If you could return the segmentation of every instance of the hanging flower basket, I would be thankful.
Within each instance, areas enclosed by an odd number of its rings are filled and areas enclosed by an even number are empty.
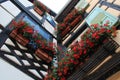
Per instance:
[[[29,40],[25,38],[25,37],[20,34],[18,34],[16,29],[14,30],[10,33],[10,37],[12,37],[14,39],[23,46],[26,46],[29,42]]]
[[[52,57],[47,54],[49,53],[47,53],[41,49],[39,47],[35,52],[36,55],[41,59],[48,63],[50,63],[52,61]]]

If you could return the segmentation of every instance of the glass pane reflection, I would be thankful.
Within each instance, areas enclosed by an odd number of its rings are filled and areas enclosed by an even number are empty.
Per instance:
[[[40,35],[48,41],[52,41],[52,36],[47,32],[40,26],[29,17],[28,16],[24,16],[23,19],[23,21],[27,22],[28,24],[29,22],[29,25],[33,26],[34,30],[37,30]]]

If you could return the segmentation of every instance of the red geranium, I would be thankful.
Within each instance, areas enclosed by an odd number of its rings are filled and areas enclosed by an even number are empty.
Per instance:
[[[63,77],[59,80],[67,80],[65,79],[67,78]]]
[[[73,74],[69,72],[73,71],[74,68],[75,70],[75,66],[79,64],[79,65],[83,65],[84,63],[84,61],[88,60],[90,56],[89,55],[89,54],[92,50],[92,53],[91,54],[95,52],[98,47],[103,43],[104,43],[105,39],[108,37],[114,36],[112,35],[115,34],[115,28],[110,27],[108,23],[104,25],[101,25],[95,24],[91,26],[91,29],[87,29],[89,30],[85,32],[82,36],[80,40],[75,42],[71,45],[70,50],[66,51],[66,56],[61,59],[59,63],[58,61],[58,67],[56,68],[56,72],[54,69],[52,75],[56,77],[56,79],[61,80],[66,80],[66,78],[70,75],[68,74]],[[52,79],[50,76],[48,80],[51,79]]]
[[[78,54],[73,54],[73,56],[75,59],[79,59],[80,57],[80,55]]]
[[[34,29],[29,26],[27,26],[23,29],[23,33],[24,32],[32,34],[34,33]]]

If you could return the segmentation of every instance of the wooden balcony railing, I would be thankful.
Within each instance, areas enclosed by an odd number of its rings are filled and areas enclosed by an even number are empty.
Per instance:
[[[105,63],[107,64],[105,64],[98,69],[97,71],[90,75],[85,77],[83,80],[98,80],[100,78],[103,78],[101,77],[108,74],[111,75],[107,72],[111,72],[111,70],[118,66],[119,64],[120,66],[120,54],[117,54],[113,55],[113,57],[107,62]],[[104,79],[100,79],[102,80]],[[106,78],[107,78],[107,77],[106,76]]]
[[[105,58],[114,53],[115,53],[115,51],[119,46],[114,40],[110,39],[110,40],[100,47],[95,53],[95,54],[90,57],[90,59],[86,61],[86,63],[81,66],[77,67],[76,71],[74,72],[72,72],[74,73],[70,75],[67,80],[82,80],[88,73],[96,68]],[[93,78],[89,80],[95,80]],[[86,79],[84,80],[88,80],[90,79]]]

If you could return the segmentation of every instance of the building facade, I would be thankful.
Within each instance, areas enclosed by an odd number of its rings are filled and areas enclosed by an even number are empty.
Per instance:
[[[4,60],[32,78],[36,80],[44,80],[42,79],[50,80],[54,80],[52,79],[59,80],[120,80],[120,70],[120,0],[70,0],[66,6],[57,15],[43,4],[37,0],[35,0],[39,2],[32,3],[27,0],[0,0],[0,19],[1,17],[0,24],[0,58]],[[107,42],[105,42],[101,39],[106,39],[103,35],[99,41],[94,41],[93,40],[94,44],[89,42],[88,37],[85,37],[86,31],[90,30],[86,36],[90,35],[89,39],[92,39],[92,37],[99,38],[102,33],[98,36],[91,34],[95,32],[91,26],[95,24],[103,25],[107,22],[109,22],[110,28],[115,25],[117,33],[116,37],[107,39]],[[87,40],[88,44],[84,43],[82,45],[82,40]],[[50,78],[45,78],[47,74],[51,76]],[[90,48],[86,47],[85,46],[89,45],[90,45]],[[103,26],[108,26],[107,24]]]
[[[71,46],[75,43],[79,43],[80,39],[81,41],[81,37],[88,29],[92,29],[91,28],[87,26],[91,26],[92,24],[96,24],[96,23],[100,24],[106,22],[108,19],[111,23],[111,25],[115,25],[117,29],[118,34],[116,35],[118,36],[112,39],[119,45],[120,44],[119,40],[120,38],[119,33],[120,29],[119,31],[120,23],[119,25],[120,15],[120,5],[119,0],[85,0],[79,0],[78,4],[76,4],[72,10],[68,14],[68,18],[70,13],[71,14],[74,9],[80,10],[84,9],[83,18],[78,20],[78,23],[76,17],[71,23],[70,21],[70,25],[73,21],[75,24],[74,20],[76,19],[76,25],[72,24],[72,28],[71,30],[66,29],[68,27],[68,26],[65,26],[66,28],[64,28],[64,31],[62,31],[64,34],[65,36],[62,37],[60,43],[67,47]],[[114,80],[112,79],[116,80],[119,79],[119,67],[118,69],[119,64],[119,62],[117,66],[117,58],[115,58],[115,55],[118,56],[120,52],[118,47],[117,46],[115,50],[114,48],[113,54],[105,55],[107,56],[103,55],[106,54],[107,52],[100,52],[99,51],[95,53],[97,55],[93,55],[90,59],[91,60],[86,61],[84,65],[80,65],[76,70],[77,71],[73,72],[67,80]],[[67,16],[63,19],[63,22],[64,24]],[[116,64],[116,66],[112,66],[112,64]],[[102,55],[97,56],[99,53]],[[62,18],[62,15],[59,15],[59,17],[61,16]],[[112,51],[112,48],[109,48],[109,50],[111,49]],[[108,53],[112,53],[113,52],[108,52]],[[72,17],[72,16],[70,18],[74,19]],[[69,26],[69,28],[71,28],[71,26]],[[62,25],[61,27],[63,27]],[[107,45],[109,45],[108,43]],[[116,67],[116,71],[115,69]],[[78,19],[78,16],[77,17]],[[69,21],[68,22],[69,24]],[[111,45],[112,47],[112,44]],[[100,50],[101,51],[102,49]],[[99,58],[101,59],[98,59]]]

